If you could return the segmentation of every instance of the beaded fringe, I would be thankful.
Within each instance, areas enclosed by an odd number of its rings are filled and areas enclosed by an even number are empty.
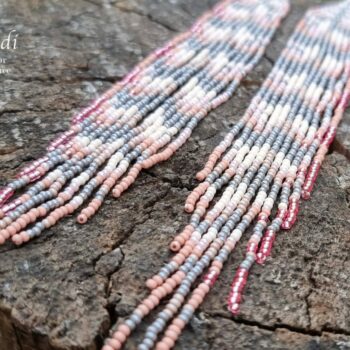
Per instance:
[[[84,223],[96,213],[109,192],[118,197],[133,183],[141,171],[169,158],[187,141],[196,125],[213,109],[229,99],[243,78],[258,62],[281,20],[288,10],[288,0],[227,0],[220,3],[212,10],[204,14],[190,30],[174,38],[162,48],[155,51],[137,66],[120,82],[116,84],[87,108],[73,118],[70,129],[51,143],[47,149],[47,154],[22,170],[15,179],[0,191],[0,245],[10,238],[17,246],[37,236],[66,216],[76,211],[93,196],[90,201],[77,217],[78,223]],[[36,182],[10,203],[9,198],[17,191],[23,189],[32,182]]]
[[[214,149],[203,170],[196,175],[201,182],[186,199],[185,210],[192,213],[189,223],[170,245],[170,249],[178,253],[159,272],[146,283],[151,292],[107,340],[103,350],[119,350],[130,334],[148,313],[158,305],[164,297],[171,297],[147,329],[138,350],[156,349],[165,350],[172,348],[186,325],[213,286],[221,272],[223,265],[250,224],[254,223],[244,259],[239,266],[234,277],[228,299],[228,309],[234,314],[238,313],[249,272],[255,262],[264,263],[270,254],[277,232],[281,229],[289,230],[296,221],[300,200],[309,198],[318,173],[350,97],[350,0],[309,10],[300,22],[266,80],[239,122],[231,128],[221,143]],[[223,194],[213,203],[214,198],[220,190]],[[157,342],[159,334],[164,332],[163,337]],[[195,284],[202,274],[202,280]]]

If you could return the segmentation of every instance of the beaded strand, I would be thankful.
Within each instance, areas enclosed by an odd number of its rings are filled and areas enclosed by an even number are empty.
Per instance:
[[[230,254],[250,224],[254,222],[253,233],[249,239],[244,260],[240,264],[233,279],[228,300],[228,308],[234,314],[238,313],[249,272],[255,261],[262,264],[270,254],[276,234],[281,228],[290,230],[296,219],[300,200],[309,198],[319,170],[350,98],[350,26],[347,20],[350,15],[350,0],[309,10],[299,24],[260,90],[253,99],[244,116],[230,131],[209,157],[204,169],[197,174],[197,179],[203,182],[186,198],[185,211],[193,212],[189,225],[170,243],[170,249],[178,253],[158,273],[145,283],[151,292],[107,340],[103,350],[119,350],[130,334],[141,322],[167,295],[171,297],[147,328],[143,339],[138,346],[138,350],[167,350],[172,348],[182,331],[213,286]],[[222,194],[215,204],[211,205],[216,194],[221,189]],[[278,210],[276,216],[268,223],[275,206]],[[195,287],[195,283],[202,274],[202,281]],[[158,341],[161,332],[164,336]]]
[[[22,170],[17,177],[0,191],[0,245],[10,238],[17,246],[37,236],[66,216],[76,211],[93,196],[87,206],[81,210],[77,218],[78,223],[84,223],[98,211],[109,191],[117,198],[133,183],[141,171],[169,158],[185,143],[198,123],[211,110],[229,99],[243,78],[256,64],[261,57],[275,30],[289,9],[288,1],[270,0],[266,1],[256,0],[241,1],[225,0],[202,16],[189,31],[180,35],[145,59],[128,75],[74,118],[69,130],[52,142],[47,149],[48,153]],[[35,181],[23,194],[8,203],[12,194]]]

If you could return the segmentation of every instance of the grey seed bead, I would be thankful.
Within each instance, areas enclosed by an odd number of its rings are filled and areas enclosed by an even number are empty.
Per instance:
[[[188,291],[188,287],[187,289],[186,287],[181,285],[177,290],[177,294],[178,293],[184,296],[187,295]]]
[[[134,320],[133,322],[130,318],[126,320],[125,323],[131,330],[134,330],[136,326],[134,322]]]
[[[201,273],[203,269],[203,268],[199,266],[199,264],[193,268],[193,271],[196,276],[194,277],[196,277],[201,274]]]
[[[135,324],[139,324],[141,322],[142,318],[137,314],[133,314],[130,316],[130,320],[132,320]]]
[[[157,328],[157,325],[155,323],[157,322],[155,321],[154,323],[147,328],[147,332],[153,333],[156,334],[161,331],[161,327],[158,326]]]
[[[169,274],[173,271],[174,267],[172,267],[172,266],[168,264],[170,263],[167,264],[161,268],[160,272],[159,273],[159,274],[162,278],[162,275],[169,276]]]
[[[45,226],[43,222],[41,221],[42,222],[38,222],[36,225],[41,231],[45,229]]]
[[[149,348],[153,347],[154,343],[155,342],[151,341],[153,340],[148,337],[146,339],[146,336],[142,343],[148,347]],[[147,337],[147,334],[146,335]]]
[[[155,327],[156,327],[158,332],[160,332],[164,327],[166,323],[164,322],[165,321],[159,318],[158,317],[154,323]]]
[[[250,263],[245,260],[240,264],[241,269],[242,268],[245,268],[243,269],[249,270],[251,266]]]
[[[33,235],[38,236],[39,234],[40,236],[41,230],[36,224],[32,229]]]
[[[255,260],[253,256],[249,255],[246,257],[246,260],[250,263],[254,263]]]
[[[26,232],[29,237],[30,238],[36,237],[35,236],[35,235],[32,229],[27,229]]]
[[[169,316],[166,312],[162,311],[158,314],[158,318],[166,322],[167,321]]]
[[[139,344],[138,346],[138,350],[149,350],[149,347],[147,345],[143,344]]]
[[[147,338],[153,342],[155,342],[157,339],[157,334],[148,330],[146,334]],[[153,347],[153,344],[152,345]]]

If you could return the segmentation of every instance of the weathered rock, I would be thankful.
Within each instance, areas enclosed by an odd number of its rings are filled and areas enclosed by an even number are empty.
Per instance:
[[[122,250],[119,248],[117,248],[106,254],[101,256],[97,261],[96,265],[95,266],[95,271],[100,274],[106,276],[110,275],[117,270],[122,262],[124,256]]]
[[[172,159],[143,173],[121,200],[108,199],[94,220],[80,227],[71,216],[37,239],[17,249],[9,243],[0,248],[0,350],[98,350],[111,325],[128,314],[147,292],[143,282],[171,257],[167,247],[171,239],[186,223],[189,217],[182,211],[184,199],[196,182],[192,179],[228,127],[240,117],[276,60],[290,34],[307,7],[319,1],[293,1],[292,11],[280,29],[261,62],[247,78],[230,101],[211,113],[198,127],[190,140]],[[71,114],[124,75],[139,60],[178,32],[187,28],[194,19],[216,1],[174,0],[144,0],[140,1],[86,0],[63,1],[10,0],[0,3],[0,28],[3,33],[15,28],[20,33],[17,51],[0,53],[8,58],[12,73],[0,75],[3,97],[0,103],[0,139],[1,183],[12,177],[23,164],[41,155],[48,141],[68,126]],[[302,204],[298,222],[292,230],[279,233],[272,256],[264,266],[255,266],[250,277],[241,314],[233,318],[226,310],[225,301],[233,273],[243,255],[246,241],[244,237],[227,264],[218,282],[182,336],[176,348],[185,350],[236,349],[350,349],[350,305],[349,292],[350,270],[349,250],[350,246],[349,223],[350,183],[349,146],[350,116],[348,112],[339,130],[336,142],[322,169],[312,198]],[[143,332],[137,332],[128,343],[126,349],[133,349]]]

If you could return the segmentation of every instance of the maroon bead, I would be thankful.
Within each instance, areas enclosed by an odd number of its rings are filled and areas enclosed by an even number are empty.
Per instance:
[[[235,276],[233,280],[233,284],[239,284],[239,285],[245,282],[246,280],[246,278],[245,277],[241,277]]]
[[[211,288],[215,283],[218,277],[218,275],[215,271],[211,271],[203,277],[203,281],[208,284]]]
[[[0,193],[0,205],[4,204],[14,193],[15,192],[11,189],[7,187],[3,189]]]
[[[259,264],[264,264],[267,258],[267,256],[261,252],[259,252],[258,254],[257,252],[257,257],[256,262]]]
[[[229,298],[231,299],[234,298],[238,300],[241,300],[242,296],[242,294],[238,292],[232,292],[229,294]]]
[[[247,248],[247,252],[251,252],[256,253],[256,252],[258,249],[258,245],[254,242],[250,242],[249,244],[248,242]]]
[[[248,276],[248,272],[247,270],[240,267],[239,267],[236,272],[235,276],[240,277],[244,277]]]
[[[302,197],[304,200],[308,200],[311,196],[311,192],[306,190],[302,190]]]
[[[239,304],[237,303],[233,304],[228,306],[228,310],[234,315],[237,315],[239,312]]]
[[[231,294],[230,294],[228,302],[229,305],[232,305],[236,303],[238,304],[241,303],[242,299],[242,294],[238,292],[238,293],[236,292]]]

